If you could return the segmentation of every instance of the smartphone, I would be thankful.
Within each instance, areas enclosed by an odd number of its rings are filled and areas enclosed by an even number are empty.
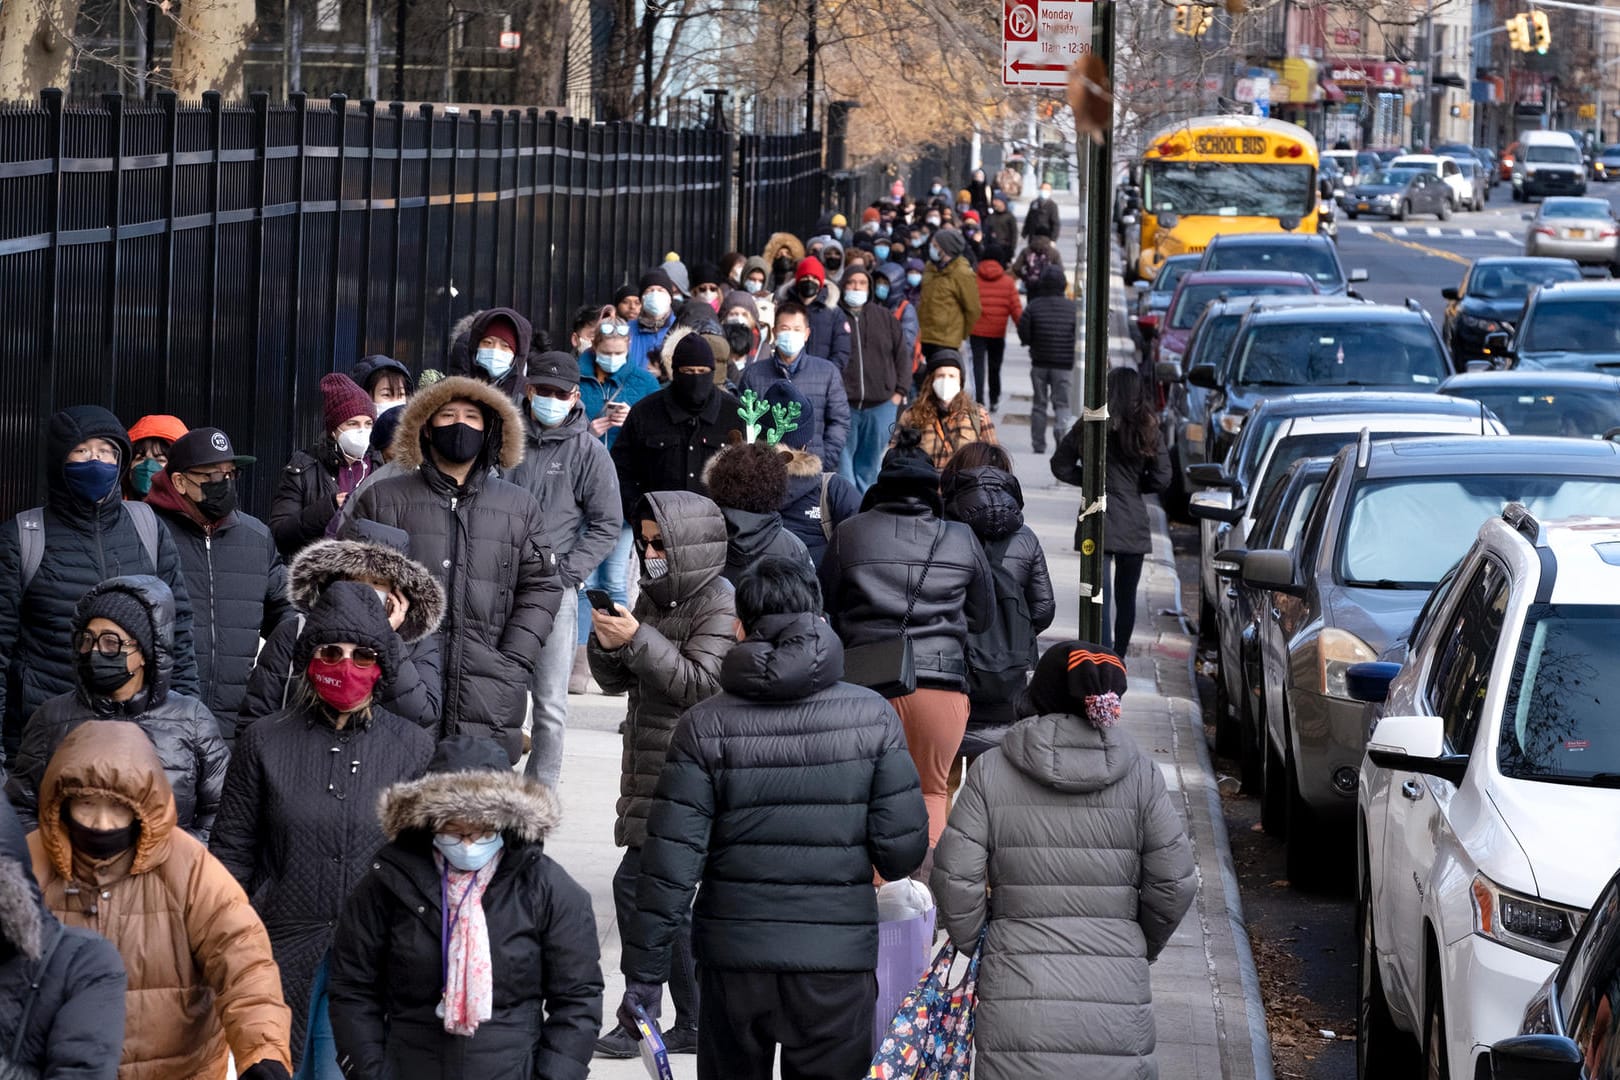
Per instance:
[[[606,615],[616,615],[617,611],[614,602],[607,591],[599,589],[586,589],[587,599],[592,609],[599,611]]]

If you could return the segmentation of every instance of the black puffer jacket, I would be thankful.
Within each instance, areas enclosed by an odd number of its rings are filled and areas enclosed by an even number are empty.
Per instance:
[[[332,941],[333,927],[349,894],[368,871],[384,837],[376,813],[378,797],[392,785],[421,776],[435,746],[429,733],[377,706],[342,730],[335,730],[323,705],[277,713],[245,728],[235,747],[209,849],[242,886],[266,927],[280,972],[284,999],[292,1011],[292,1046],[295,1066],[303,1050],[310,994],[315,972]]]
[[[630,642],[617,650],[604,650],[593,633],[586,649],[592,674],[606,692],[629,694],[623,741],[621,776],[614,839],[618,846],[641,847],[646,836],[646,820],[674,729],[683,712],[717,692],[721,661],[736,643],[733,590],[722,574],[726,562],[727,540],[723,516],[711,499],[687,492],[655,492],[644,497],[645,506],[659,525],[667,545],[668,573],[659,579],[641,578],[641,591],[633,613],[641,625]]]
[[[327,435],[310,447],[293,453],[284,469],[272,503],[269,524],[277,545],[284,557],[290,559],[303,547],[324,537],[329,523],[338,510],[336,499],[338,487],[337,475],[347,460],[331,436]],[[369,466],[374,469],[382,464],[381,457],[368,454]]]
[[[236,720],[263,637],[268,637],[290,610],[287,594],[287,572],[269,530],[262,521],[241,511],[233,511],[211,527],[201,523],[184,506],[191,501],[176,491],[167,472],[156,475],[147,501],[167,527],[178,548],[194,616],[194,644],[203,701],[218,720],[227,744],[235,738]]]
[[[525,391],[527,361],[532,349],[536,352],[549,351],[549,339],[543,331],[536,333],[528,319],[512,309],[496,307],[473,312],[459,320],[451,330],[451,342],[445,374],[455,376],[464,376],[494,386],[516,403],[521,402]],[[503,316],[510,320],[517,330],[517,346],[511,370],[496,383],[487,383],[487,373],[475,365],[477,346],[494,318]]]
[[[1055,617],[1055,600],[1044,552],[1037,537],[1023,521],[1023,499],[1017,478],[1002,470],[988,467],[957,472],[942,487],[946,518],[970,525],[989,558],[992,550],[1000,554],[999,564],[1021,588],[1036,636],[1048,628]]]
[[[96,584],[121,575],[154,574],[168,586],[174,598],[173,689],[196,696],[199,686],[193,645],[191,609],[177,547],[165,529],[159,528],[156,567],[148,556],[117,484],[103,502],[91,506],[68,491],[60,466],[77,444],[96,436],[116,443],[126,465],[131,457],[130,443],[117,419],[100,407],[74,406],[52,416],[47,437],[47,496],[43,513],[45,540],[43,558],[25,596],[17,586],[21,574],[18,520],[13,519],[0,528],[0,630],[0,668],[6,675],[0,694],[4,707],[3,740],[7,759],[15,755],[25,723],[45,701],[76,688],[70,637],[73,615],[80,598]]]
[[[1112,430],[1108,437],[1105,459],[1105,491],[1107,497],[1103,549],[1108,554],[1149,554],[1152,550],[1152,535],[1144,498],[1146,494],[1164,491],[1169,485],[1172,475],[1168,446],[1161,436],[1156,456],[1147,460],[1127,456]],[[1049,462],[1053,476],[1062,482],[1078,486],[1083,483],[1083,469],[1080,457],[1081,424],[1076,423],[1059,442]],[[1075,534],[1075,549],[1079,550],[1081,539],[1078,523]]]
[[[111,590],[127,593],[143,605],[154,627],[152,652],[144,654],[147,688],[123,704],[104,698],[91,698],[81,687],[45,702],[28,721],[6,794],[27,827],[36,825],[39,788],[51,758],[64,738],[79,725],[90,720],[125,720],[137,724],[151,740],[173,790],[178,826],[206,843],[219,805],[229,754],[215,718],[197,698],[170,690],[173,665],[173,599],[161,581],[148,575],[113,578],[87,593],[76,612],[73,626],[81,630],[90,620],[83,613],[94,598]]]
[[[523,458],[523,428],[513,403],[486,383],[451,376],[419,391],[405,406],[393,446],[393,459],[410,473],[379,481],[360,493],[345,535],[359,535],[359,522],[372,521],[409,533],[412,554],[443,582],[447,600],[441,640],[444,677],[442,733],[479,732],[499,739],[513,764],[519,760],[530,678],[560,603],[564,584],[553,554],[535,540],[545,531],[540,507],[528,491],[490,474],[491,465],[512,470]],[[486,441],[466,483],[459,487],[427,458],[425,428],[438,409],[454,400],[472,401],[484,413]]]
[[[704,966],[755,971],[871,971],[877,965],[878,933],[872,871],[892,880],[916,870],[927,851],[927,817],[916,772],[897,716],[887,702],[868,689],[841,682],[844,649],[830,627],[814,614],[767,616],[727,656],[720,672],[722,692],[685,713],[658,785],[637,887],[638,920],[625,933],[622,965],[628,981],[665,982],[670,942],[701,878],[693,925],[694,952]]]
[[[820,458],[803,450],[784,451],[788,458],[789,481],[787,494],[780,511],[784,526],[803,542],[813,563],[819,566],[826,550],[830,528],[860,512],[861,494],[852,483],[836,473],[825,474]],[[831,516],[830,527],[824,531],[822,488],[823,475],[827,476],[826,503]]]
[[[557,800],[545,786],[509,771],[490,743],[460,736],[439,745],[425,777],[390,788],[381,804],[383,830],[388,839],[346,905],[335,934],[330,983],[330,1016],[345,1075],[353,1080],[585,1080],[601,1020],[603,986],[596,927],[589,894],[543,852],[543,840],[561,819]],[[488,822],[503,834],[500,861],[481,900],[489,935],[493,982],[492,1016],[470,1037],[448,1035],[435,1011],[443,990],[441,875],[435,866],[432,833],[447,821]]]
[[[725,521],[728,540],[724,578],[735,586],[743,572],[762,558],[775,556],[799,560],[814,569],[804,543],[785,527],[780,513],[760,514],[728,508],[721,510]]]
[[[288,577],[290,603],[306,616],[328,585],[337,580],[372,580],[392,583],[409,605],[398,633],[403,644],[400,667],[379,699],[384,709],[436,734],[440,721],[443,684],[438,629],[444,613],[444,591],[435,578],[420,564],[385,544],[356,541],[319,541],[300,552],[291,565]],[[286,619],[266,638],[249,681],[238,719],[242,726],[286,708],[296,640],[301,629],[299,616]]]
[[[1070,368],[1074,367],[1077,327],[1076,302],[1065,296],[1066,280],[1062,267],[1048,265],[1034,290],[1017,325],[1018,340],[1028,347],[1032,366],[1043,368]]]

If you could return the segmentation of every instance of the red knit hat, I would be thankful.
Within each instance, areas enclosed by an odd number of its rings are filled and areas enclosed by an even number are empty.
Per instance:
[[[369,394],[346,374],[332,373],[321,377],[320,387],[323,398],[323,414],[324,430],[330,433],[334,432],[345,422],[357,416],[363,416],[375,420],[376,408]]]
[[[880,221],[880,216],[878,209],[874,207],[867,207],[862,214],[861,220],[863,224]]]
[[[970,220],[976,223],[980,223],[981,219],[979,213],[975,210],[969,210],[963,213],[964,220]]]
[[[813,278],[820,284],[825,285],[826,279],[826,271],[821,261],[813,255],[800,260],[795,271],[795,281],[808,277]]]

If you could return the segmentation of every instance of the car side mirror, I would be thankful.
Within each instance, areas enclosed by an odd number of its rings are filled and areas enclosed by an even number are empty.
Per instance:
[[[1241,579],[1244,584],[1253,588],[1273,590],[1290,595],[1303,595],[1304,589],[1297,581],[1297,570],[1295,556],[1290,552],[1277,549],[1264,549],[1248,552],[1244,558]]]
[[[1227,472],[1223,464],[1217,462],[1203,462],[1190,465],[1185,470],[1187,479],[1190,483],[1203,487],[1234,489],[1238,486],[1236,482]]]
[[[1486,334],[1483,343],[1484,351],[1493,356],[1506,356],[1510,354],[1511,337],[1506,331],[1493,331]]]
[[[1455,301],[1461,298],[1458,287],[1446,287],[1442,289],[1442,297],[1447,300]]]
[[[1173,384],[1182,382],[1184,376],[1179,364],[1173,361],[1158,361],[1155,365],[1154,372],[1155,378],[1160,382]]]
[[[1230,580],[1241,578],[1243,562],[1247,554],[1246,549],[1230,548],[1218,552],[1211,558],[1211,567],[1217,577]]]
[[[1389,686],[1402,669],[1400,664],[1384,661],[1369,661],[1350,665],[1346,670],[1346,689],[1352,699],[1368,703],[1381,703],[1386,700]]]
[[[1497,1042],[1489,1052],[1491,1077],[1495,1080],[1579,1080],[1583,1075],[1583,1056],[1579,1047],[1573,1040],[1562,1036],[1541,1034],[1517,1036]]]
[[[1348,277],[1348,281],[1352,283],[1357,283],[1369,281],[1369,272],[1364,268],[1355,268],[1350,271]]]
[[[1244,510],[1242,504],[1234,505],[1233,491],[1227,490],[1202,490],[1194,493],[1189,497],[1188,512],[1192,518],[1230,524],[1241,520]]]
[[[1210,390],[1216,390],[1220,389],[1217,370],[1213,364],[1195,364],[1186,372],[1186,381],[1191,385]]]
[[[1410,772],[1433,776],[1459,784],[1463,778],[1468,760],[1466,755],[1448,754],[1445,750],[1442,719],[1436,716],[1407,715],[1403,716],[1385,716],[1378,721],[1369,740],[1366,753],[1371,763],[1387,770]]]

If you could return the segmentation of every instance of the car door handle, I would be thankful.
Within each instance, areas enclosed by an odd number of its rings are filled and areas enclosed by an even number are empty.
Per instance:
[[[1412,779],[1407,781],[1403,784],[1401,789],[1403,796],[1412,801],[1417,801],[1421,799],[1425,793],[1425,789],[1422,783],[1416,779]]]

